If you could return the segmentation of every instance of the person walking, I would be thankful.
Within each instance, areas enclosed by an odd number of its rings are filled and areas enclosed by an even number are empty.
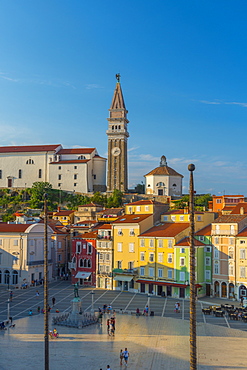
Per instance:
[[[37,289],[36,291],[36,298],[40,297],[39,296],[39,293]]]
[[[125,350],[123,353],[126,366],[127,366],[129,356],[130,356],[129,352],[126,347]]]
[[[121,367],[122,363],[124,356],[122,349],[120,351],[120,365]]]
[[[52,304],[54,307],[55,303],[56,300],[54,296],[52,299]]]
[[[107,365],[107,370],[111,370],[110,367],[110,365]]]
[[[13,295],[13,291],[10,291],[9,296],[10,302],[12,302]]]
[[[109,335],[110,331],[110,319],[107,319],[107,332]]]

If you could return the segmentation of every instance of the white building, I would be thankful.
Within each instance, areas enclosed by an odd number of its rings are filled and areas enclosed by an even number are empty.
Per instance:
[[[179,174],[173,169],[167,166],[166,157],[163,155],[160,162],[160,166],[156,168],[147,174],[145,176],[146,180],[145,189],[145,194],[151,194],[155,196],[161,196],[182,197],[182,183],[183,175]]]
[[[44,278],[44,223],[28,224],[10,224],[0,223],[0,284],[2,284],[21,287],[25,283],[29,285],[32,281],[39,280]],[[48,280],[52,279],[53,271],[54,270],[53,266],[55,258],[55,252],[52,239],[53,230],[48,226],[47,230],[48,234]]]
[[[56,145],[15,146],[0,147],[0,188],[21,188],[32,187],[32,184],[37,181],[42,181],[51,183],[53,188],[84,193],[96,191],[106,191],[106,159],[99,156],[97,152],[96,148],[85,148],[63,149],[61,144]]]

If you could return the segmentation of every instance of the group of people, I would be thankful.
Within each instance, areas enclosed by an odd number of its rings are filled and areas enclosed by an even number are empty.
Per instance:
[[[109,319],[107,319],[107,331],[109,336],[114,336],[115,334],[115,316],[114,316]]]
[[[130,356],[129,352],[127,348],[125,348],[124,352],[121,348],[120,353],[120,366],[124,365],[123,364],[123,360],[124,361],[126,366],[127,366],[129,357]],[[107,365],[107,366],[106,370],[111,370],[110,365]],[[102,368],[99,370],[103,370]]]
[[[54,338],[58,338],[58,333],[55,327],[53,330],[54,331],[49,331],[49,335],[51,339]]]

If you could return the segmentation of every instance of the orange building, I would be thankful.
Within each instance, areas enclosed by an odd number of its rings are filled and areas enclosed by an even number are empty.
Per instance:
[[[209,201],[208,204],[209,211],[214,212],[220,212],[223,214],[227,214],[231,213],[235,206],[240,202],[244,202],[244,196],[242,195],[223,195],[219,196],[213,195],[212,197],[212,201]]]

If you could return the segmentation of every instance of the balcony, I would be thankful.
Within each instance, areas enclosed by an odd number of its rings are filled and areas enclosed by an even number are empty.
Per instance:
[[[221,230],[212,230],[212,235],[216,236],[219,235],[225,235],[229,236],[229,235],[233,236],[237,234],[237,231],[235,230],[219,229]]]
[[[68,267],[70,270],[73,269],[75,270],[76,268],[76,262],[68,262]]]
[[[97,240],[103,240],[101,241],[108,240],[112,240],[112,238],[109,234],[108,236],[97,235]]]
[[[116,274],[122,274],[131,275],[129,274],[134,275],[138,275],[138,270],[137,268],[129,269],[121,269],[115,268],[114,270],[113,268],[113,273]]]
[[[27,261],[26,264],[28,266],[40,265],[44,265],[44,260],[37,260],[35,261]],[[52,259],[49,259],[48,262],[48,264],[51,264],[52,263]]]

